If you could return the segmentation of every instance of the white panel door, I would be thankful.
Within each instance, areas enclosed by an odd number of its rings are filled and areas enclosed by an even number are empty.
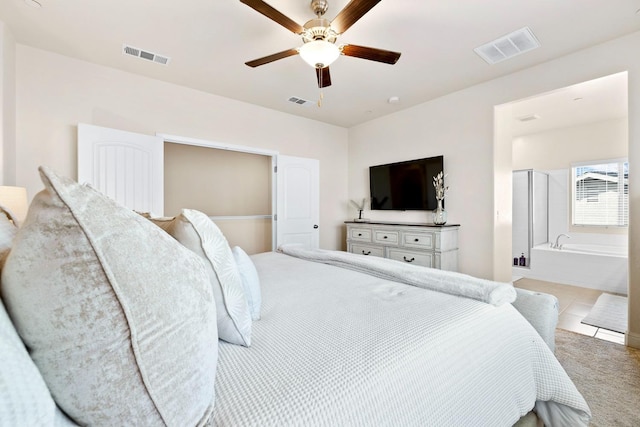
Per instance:
[[[162,138],[84,124],[78,124],[78,183],[87,183],[126,207],[141,212],[149,212],[156,216],[162,216],[164,208],[163,189],[164,148]]]
[[[276,223],[277,233],[276,245],[291,243],[298,243],[310,248],[319,248],[319,160],[313,159],[285,156],[279,155],[277,162],[277,219]]]

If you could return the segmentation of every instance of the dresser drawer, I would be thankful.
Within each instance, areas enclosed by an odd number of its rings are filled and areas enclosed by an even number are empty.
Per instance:
[[[380,257],[384,257],[384,249],[380,247],[357,244],[351,244],[351,252],[355,254],[365,255],[372,256]]]
[[[366,228],[349,227],[349,237],[351,240],[365,242],[371,242],[372,234],[371,229]]]
[[[391,259],[413,265],[424,267],[455,271],[457,270],[458,235],[458,225],[437,226],[415,223],[399,223],[376,221],[346,221],[346,242],[347,250],[351,253]]]
[[[399,231],[379,230],[374,230],[373,241],[377,243],[389,245],[398,245],[399,239]]]
[[[436,241],[434,233],[416,232],[404,232],[402,240],[402,246],[406,247],[410,247],[431,250],[435,248],[435,241]]]
[[[427,267],[433,267],[433,254],[429,253],[425,253],[409,251],[394,248],[389,250],[389,258],[399,261],[409,263],[416,265]]]

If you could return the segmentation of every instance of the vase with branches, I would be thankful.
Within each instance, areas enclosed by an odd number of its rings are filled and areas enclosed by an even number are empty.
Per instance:
[[[369,220],[365,218],[362,218],[362,213],[365,208],[366,203],[367,199],[363,198],[361,203],[358,203],[353,200],[350,200],[350,202],[353,206],[357,208],[359,214],[358,218],[354,219],[354,221],[361,222],[365,222]]]
[[[433,211],[433,223],[437,225],[442,225],[446,224],[447,220],[447,212],[443,207],[443,203],[445,196],[449,189],[449,187],[444,185],[444,180],[447,176],[441,170],[437,175],[433,177],[433,184],[435,189],[436,195],[437,205],[436,210]]]

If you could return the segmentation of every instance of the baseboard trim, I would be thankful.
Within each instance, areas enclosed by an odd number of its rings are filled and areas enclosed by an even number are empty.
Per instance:
[[[632,347],[635,348],[640,349],[640,334],[634,333],[627,331],[626,336],[626,343],[625,341],[626,346]]]

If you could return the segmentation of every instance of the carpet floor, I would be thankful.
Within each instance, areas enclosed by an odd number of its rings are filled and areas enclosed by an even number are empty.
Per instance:
[[[593,416],[591,426],[597,427],[618,426],[640,426],[640,350],[633,349],[622,345],[563,330],[556,329],[556,356],[589,405]]]

